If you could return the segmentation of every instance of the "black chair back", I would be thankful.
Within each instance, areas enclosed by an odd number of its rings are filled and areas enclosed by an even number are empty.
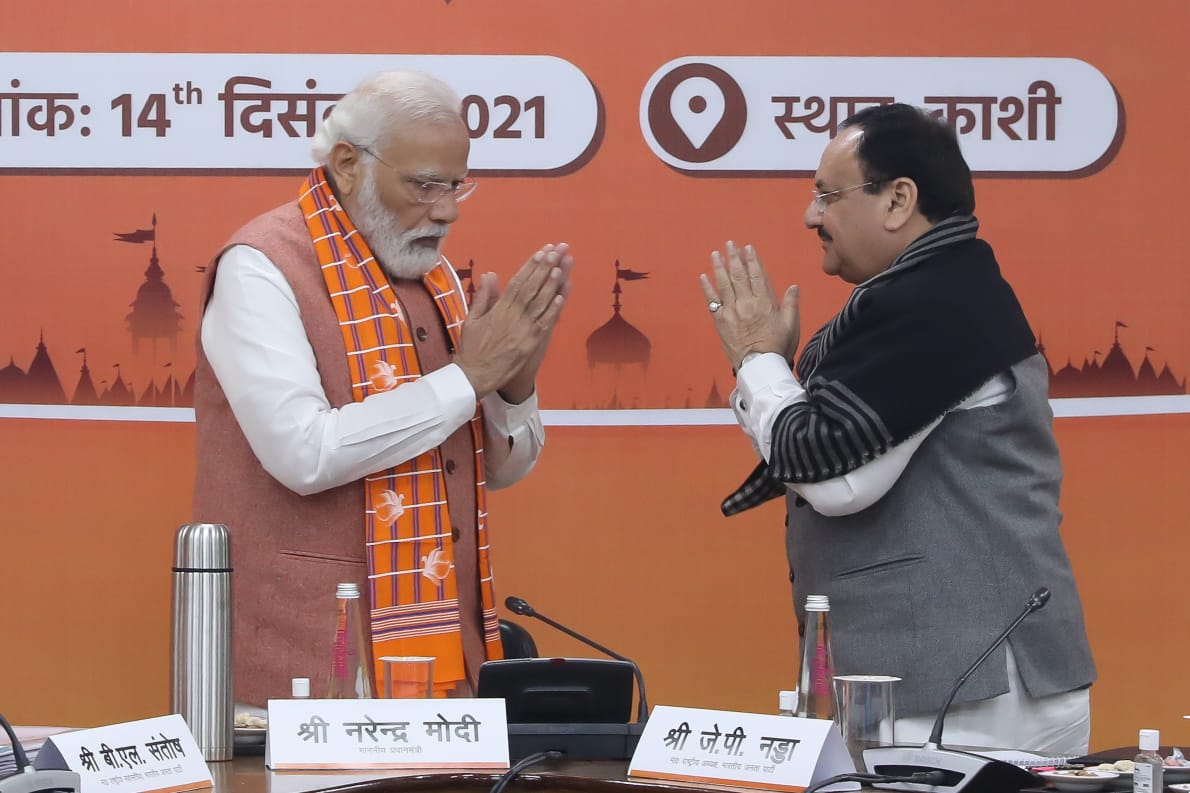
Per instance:
[[[514,622],[501,619],[499,623],[500,634],[504,657],[508,659],[527,658],[538,658],[538,651],[535,643],[529,631],[522,626]]]

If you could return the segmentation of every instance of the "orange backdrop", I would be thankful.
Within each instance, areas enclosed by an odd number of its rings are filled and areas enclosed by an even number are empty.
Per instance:
[[[409,0],[294,9],[293,3],[219,0],[188,6],[131,0],[112,7],[48,0],[0,6],[0,50],[8,52],[482,53],[551,54],[573,63],[595,84],[606,113],[602,143],[584,167],[560,177],[488,177],[447,241],[448,256],[508,275],[541,242],[566,240],[576,254],[575,296],[555,337],[541,385],[545,408],[590,407],[607,374],[588,367],[584,340],[609,317],[615,262],[651,276],[625,285],[623,315],[652,341],[651,359],[628,395],[643,407],[702,406],[712,386],[725,396],[731,384],[696,284],[710,251],[727,239],[755,243],[779,282],[801,282],[805,335],[834,312],[847,290],[821,275],[816,240],[799,226],[810,180],[783,178],[692,178],[662,164],[642,141],[637,108],[645,82],[662,63],[688,55],[740,55],[1072,57],[1089,62],[1112,82],[1123,103],[1127,125],[1121,149],[1103,170],[1085,178],[978,178],[979,217],[1056,367],[1107,351],[1115,321],[1129,324],[1119,341],[1135,365],[1146,351],[1182,379],[1190,365],[1185,316],[1188,283],[1182,178],[1190,159],[1178,133],[1190,119],[1178,86],[1189,65],[1190,7],[1180,0],[1151,0],[1142,14],[1107,2],[1002,2],[980,6],[925,0],[883,6],[778,0],[561,3],[544,0]],[[727,521],[717,504],[751,467],[751,451],[735,427],[551,428],[545,455],[528,481],[492,497],[497,588],[639,660],[655,703],[772,712],[778,691],[797,679],[796,639],[781,540],[782,508],[773,505]],[[161,714],[168,708],[170,562],[173,530],[189,516],[194,428],[190,424],[0,419],[0,500],[5,516],[0,571],[8,606],[0,617],[0,708],[15,722],[89,725]],[[242,221],[293,196],[298,180],[288,176],[62,175],[0,173],[4,257],[0,261],[0,352],[25,368],[41,333],[69,394],[85,347],[95,381],[113,379],[117,362],[135,387],[165,373],[132,369],[123,319],[147,266],[147,246],[112,245],[111,232],[145,228],[155,212],[161,265],[183,315],[182,340],[170,364],[189,373],[200,266]],[[1059,419],[1058,432],[1066,466],[1064,534],[1081,588],[1101,681],[1093,688],[1093,748],[1134,744],[1139,727],[1158,727],[1166,743],[1190,743],[1190,702],[1181,673],[1190,649],[1181,491],[1190,453],[1190,418],[1177,415]],[[543,653],[587,655],[586,649],[543,627],[533,629]]]

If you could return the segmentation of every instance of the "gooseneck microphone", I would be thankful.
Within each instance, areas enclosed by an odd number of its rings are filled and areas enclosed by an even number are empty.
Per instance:
[[[929,748],[940,748],[945,717],[957,692],[1007,638],[1029,615],[1045,606],[1049,601],[1051,594],[1049,588],[1041,587],[1030,597],[1024,609],[1016,618],[974,662],[956,682],[940,710],[926,745]]]
[[[1043,586],[1032,594],[1024,609],[959,678],[946,699],[936,719],[929,739],[922,747],[902,746],[866,748],[863,753],[864,763],[873,774],[897,777],[907,777],[928,772],[939,772],[942,779],[924,784],[906,781],[868,782],[876,787],[927,793],[1012,793],[1026,787],[1038,786],[1037,778],[1025,769],[1012,764],[971,753],[941,748],[941,740],[945,716],[959,689],[1029,615],[1045,606],[1052,593]]]
[[[508,596],[505,601],[505,607],[516,614],[537,619],[574,638],[610,657],[630,664],[635,677],[639,694],[637,721],[642,724],[647,720],[649,712],[643,676],[637,664],[630,659],[555,621],[536,611],[528,602],[521,598],[513,596]]]

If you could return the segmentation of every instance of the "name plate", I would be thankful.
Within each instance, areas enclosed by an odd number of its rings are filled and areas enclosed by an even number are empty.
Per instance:
[[[628,778],[640,780],[664,780],[695,785],[799,792],[823,779],[855,770],[837,727],[832,721],[747,713],[663,706],[656,706],[651,713],[629,767]],[[841,783],[826,790],[852,790],[860,788],[857,783]]]
[[[385,699],[269,700],[268,707],[269,725],[266,742],[266,765],[273,770],[302,769],[507,769],[509,765],[508,732],[504,699],[459,699]]]
[[[67,769],[78,773],[81,781],[80,793],[160,793],[212,787],[213,782],[209,769],[183,718],[177,714],[95,728],[56,734],[46,739],[35,759],[34,767],[38,769]]]

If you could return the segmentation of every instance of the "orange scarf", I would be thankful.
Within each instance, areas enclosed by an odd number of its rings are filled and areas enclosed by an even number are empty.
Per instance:
[[[467,679],[463,655],[449,513],[440,451],[433,449],[406,462],[365,478],[365,527],[371,610],[372,651],[377,681],[383,676],[378,657],[394,655],[435,656],[434,679],[436,693],[445,694]],[[421,376],[410,327],[387,277],[327,184],[324,169],[319,168],[305,181],[299,200],[346,344],[354,401],[363,401],[369,394],[387,391]],[[482,413],[478,407],[470,424],[475,450],[478,564],[485,644],[489,660],[502,658],[494,599],[486,525],[486,489],[483,483]],[[441,314],[456,348],[466,308],[461,285],[450,264],[443,259],[422,279]]]

